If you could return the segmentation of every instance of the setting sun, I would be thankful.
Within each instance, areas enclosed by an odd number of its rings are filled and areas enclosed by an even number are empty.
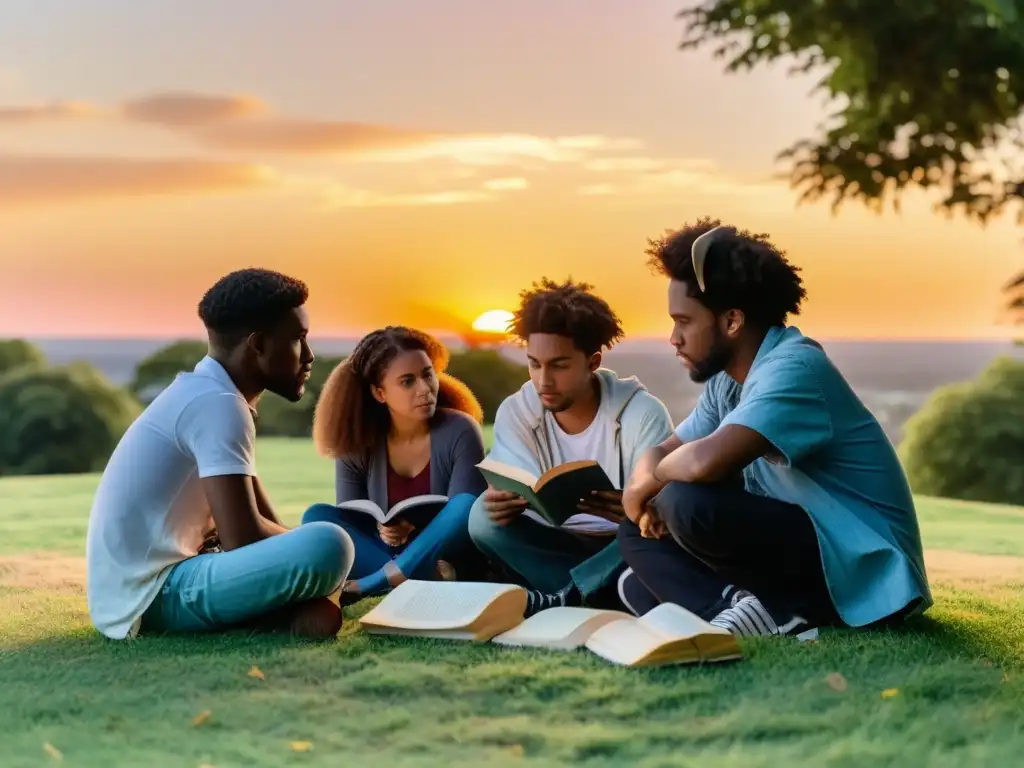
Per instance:
[[[512,320],[513,316],[511,312],[504,310],[493,310],[482,313],[472,324],[472,328],[477,331],[481,332],[501,334],[507,333],[508,324]]]

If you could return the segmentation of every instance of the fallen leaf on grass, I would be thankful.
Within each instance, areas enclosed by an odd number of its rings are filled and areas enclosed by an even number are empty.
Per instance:
[[[312,743],[308,741],[292,741],[290,744],[292,751],[299,752],[306,752],[312,749]]]
[[[520,758],[524,757],[525,753],[524,748],[521,744],[513,744],[508,747],[506,751],[509,755],[513,757]]]
[[[840,673],[831,673],[825,677],[826,684],[832,689],[839,692],[845,691],[847,688],[847,679]]]
[[[248,672],[248,677],[263,680],[265,680],[265,676],[258,666],[253,665]]]
[[[55,747],[48,743],[44,743],[43,748],[46,753],[52,758],[57,761],[61,761],[63,757],[62,753]]]
[[[202,725],[207,722],[212,714],[211,710],[204,710],[200,712],[192,719],[191,724],[194,727],[198,727]]]
[[[899,695],[899,690],[895,688],[890,688],[882,691],[880,695],[882,699],[890,699],[895,697]]]

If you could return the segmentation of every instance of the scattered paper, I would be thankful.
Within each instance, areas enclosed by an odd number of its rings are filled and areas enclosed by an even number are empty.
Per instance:
[[[890,699],[895,697],[899,695],[899,690],[895,688],[891,688],[881,691],[881,699]]]
[[[253,665],[248,672],[248,677],[263,680],[265,680],[265,676],[261,669],[257,666]]]
[[[198,727],[202,725],[207,722],[212,714],[211,710],[204,710],[200,712],[192,719],[191,724],[194,727]]]
[[[63,757],[62,753],[56,748],[48,743],[44,743],[43,748],[46,753],[53,759],[57,761],[62,761]]]
[[[308,741],[292,741],[290,744],[292,751],[299,752],[306,752],[312,749],[312,743]]]
[[[826,684],[832,689],[839,692],[846,691],[848,684],[846,678],[840,673],[831,673],[825,677]]]

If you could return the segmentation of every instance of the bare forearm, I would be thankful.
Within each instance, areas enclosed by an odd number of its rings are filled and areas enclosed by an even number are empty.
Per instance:
[[[696,482],[707,483],[718,482],[733,476],[770,449],[770,444],[757,433],[742,426],[730,425],[717,430],[707,437],[681,445],[660,461],[654,476],[662,482]]]
[[[285,530],[281,522],[275,513],[268,497],[259,479],[255,477],[253,479],[253,486],[259,514],[263,521],[271,523],[270,530],[274,530],[275,527]],[[282,531],[275,531],[276,534]]]

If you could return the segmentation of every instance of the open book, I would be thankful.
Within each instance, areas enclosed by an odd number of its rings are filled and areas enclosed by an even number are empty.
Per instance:
[[[593,491],[616,489],[598,462],[590,460],[570,462],[554,467],[538,477],[520,468],[486,458],[476,466],[491,486],[497,489],[515,493],[526,499],[529,507],[555,526],[560,526],[569,518],[580,513],[578,506],[580,499],[585,498]]]
[[[663,603],[639,619],[625,612],[572,607],[557,607],[542,611],[524,621],[522,615],[526,605],[526,591],[515,585],[485,583],[406,581],[395,589],[359,621],[371,633],[492,642],[507,647],[532,647],[563,650],[583,648],[615,664],[626,666],[652,666],[723,661],[743,658],[734,636],[726,630],[716,627],[677,605]]]
[[[443,495],[420,495],[403,500],[386,511],[372,501],[366,499],[345,501],[336,506],[340,509],[348,509],[364,513],[369,515],[382,524],[386,524],[399,517],[405,518],[419,529],[425,526],[449,501],[448,497]]]

